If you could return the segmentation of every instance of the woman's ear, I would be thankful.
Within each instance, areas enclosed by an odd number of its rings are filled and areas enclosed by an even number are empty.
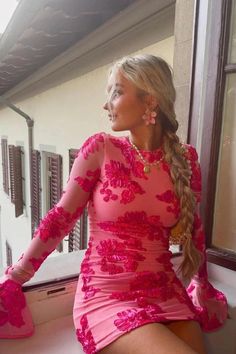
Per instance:
[[[159,108],[158,102],[157,98],[151,95],[147,95],[146,97],[146,101],[147,107],[148,108],[152,111],[155,111],[153,110],[157,111]]]

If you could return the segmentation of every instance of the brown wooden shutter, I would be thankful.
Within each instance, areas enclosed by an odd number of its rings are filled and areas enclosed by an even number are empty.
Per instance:
[[[68,248],[69,252],[70,252],[87,248],[87,209],[85,209],[83,213],[73,229],[70,233],[69,236],[69,243]],[[71,170],[74,161],[79,151],[80,150],[74,149],[70,149],[69,152],[69,170]]]
[[[23,214],[23,208],[24,204],[23,199],[23,188],[22,184],[23,180],[22,175],[22,150],[20,146],[9,145],[9,156],[10,178],[11,200],[15,205],[15,216],[17,217]]]
[[[81,249],[80,240],[80,221],[79,219],[76,223],[76,224],[72,231],[70,232],[69,237],[69,243],[68,247],[69,247],[68,251],[71,252]]]
[[[41,177],[40,160],[41,162],[40,152],[37,150],[32,150],[32,156],[31,154],[32,160],[32,193],[31,202],[32,200],[31,210],[32,216],[31,214],[32,226],[32,235],[39,224],[41,216]]]
[[[86,208],[81,216],[80,220],[81,230],[81,237],[80,235],[81,243],[81,249],[86,249],[87,247],[88,235],[87,231],[88,221],[87,208]]]
[[[17,217],[23,214],[23,209],[24,205],[23,198],[23,190],[22,165],[22,150],[20,146],[16,146],[15,149],[14,169],[15,171],[14,175],[15,191],[15,216]]]
[[[50,183],[50,208],[51,208],[55,205],[56,205],[60,198],[62,193],[62,156],[56,154],[52,154],[48,157],[49,161],[49,165]]]
[[[14,177],[14,145],[10,145],[8,146],[9,152],[9,162],[10,180],[10,186],[11,202],[14,203],[15,199],[15,194]]]
[[[56,205],[60,198],[62,193],[62,156],[55,154],[51,153],[48,157],[48,165],[49,181],[50,179],[49,186],[49,197],[50,209]],[[56,248],[59,252],[62,252],[63,248],[62,243],[61,241]]]
[[[8,156],[7,143],[7,139],[2,138],[1,140],[2,158],[2,163],[3,181],[3,189],[9,196],[9,182],[8,165]]]
[[[7,266],[11,266],[12,264],[12,250],[10,246],[6,240],[6,252]]]
[[[78,154],[79,150],[80,149],[69,149],[69,170],[70,172],[73,165],[75,159]]]

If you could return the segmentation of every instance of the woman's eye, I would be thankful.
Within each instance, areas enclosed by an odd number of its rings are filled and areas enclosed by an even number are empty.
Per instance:
[[[112,92],[108,93],[108,95],[107,100],[110,101],[117,97],[119,97],[122,93],[122,91],[120,90],[115,90]]]
[[[121,91],[119,90],[115,90],[112,95],[112,97],[116,97],[120,95],[121,95]]]

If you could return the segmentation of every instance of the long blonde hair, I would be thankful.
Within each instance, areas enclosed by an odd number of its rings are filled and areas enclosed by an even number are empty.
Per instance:
[[[176,133],[178,126],[174,109],[174,104],[176,96],[176,92],[173,83],[171,68],[162,58],[147,54],[140,54],[142,55],[128,56],[123,58],[115,63],[112,68],[110,74],[118,70],[129,80],[137,87],[138,91],[150,94],[158,100],[158,112],[163,131],[163,147],[165,154],[165,160],[170,166],[170,172],[176,194],[180,201],[180,217],[179,222],[182,228],[182,232],[188,235],[192,233],[194,217],[194,213],[196,208],[196,202],[194,194],[190,186],[190,181],[191,171],[188,162],[184,156],[183,147]],[[190,279],[197,271],[201,262],[201,257],[190,236],[183,244],[183,260],[178,270],[181,271],[184,279]]]

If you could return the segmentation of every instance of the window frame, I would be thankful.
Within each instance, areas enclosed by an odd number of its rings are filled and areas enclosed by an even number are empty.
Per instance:
[[[188,135],[188,141],[192,144],[196,146],[199,139],[199,130],[202,131],[201,136],[201,142],[199,149],[203,183],[203,189],[201,207],[201,213],[207,237],[206,241],[207,249],[207,260],[211,262],[236,271],[236,254],[235,252],[215,247],[212,243],[215,199],[217,180],[219,149],[220,145],[223,116],[223,106],[225,89],[226,77],[228,73],[236,72],[236,65],[227,64],[228,51],[229,47],[229,37],[231,21],[232,0],[221,0],[210,7],[211,15],[211,23],[210,28],[206,27],[209,32],[207,38],[211,40],[211,43],[202,41],[199,35],[200,30],[209,20],[201,9],[202,3],[198,0],[197,22],[198,34],[195,39],[194,55],[195,59],[193,67],[193,77],[191,91],[191,100],[190,121]],[[201,129],[199,129],[199,117],[193,109],[202,99],[197,75],[201,70],[205,75],[208,81],[204,88],[205,91],[203,99],[208,101],[203,103],[203,117]],[[205,50],[205,45],[209,45],[208,51],[205,59],[208,65],[196,60],[197,55]],[[210,47],[213,42],[215,47]]]

